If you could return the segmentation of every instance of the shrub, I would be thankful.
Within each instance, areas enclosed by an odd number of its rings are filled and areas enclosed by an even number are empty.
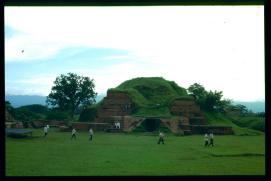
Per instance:
[[[93,107],[91,107],[84,109],[81,113],[79,119],[80,122],[93,122],[97,114],[97,108]]]
[[[61,111],[57,110],[52,110],[48,111],[48,112],[46,116],[46,119],[49,120],[68,120],[69,118],[69,114],[66,112]]]
[[[263,131],[264,133],[265,129],[265,122],[261,120],[259,120],[252,122],[249,126],[249,128],[261,131]]]

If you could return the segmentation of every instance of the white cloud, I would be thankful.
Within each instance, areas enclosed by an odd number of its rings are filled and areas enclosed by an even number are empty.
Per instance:
[[[215,90],[223,90],[225,97],[243,100],[247,99],[252,100],[258,97],[264,97],[264,25],[263,6],[191,6],[169,6],[167,7],[5,7],[5,24],[21,33],[16,34],[5,41],[5,61],[36,60],[53,56],[62,49],[70,47],[89,47],[128,50],[131,55],[118,57],[106,57],[110,59],[127,59],[127,63],[104,68],[87,74],[96,79],[98,92],[117,85],[126,79],[142,76],[162,76],[170,80],[175,80],[180,86],[187,87],[196,81],[202,84],[208,89]],[[139,59],[134,63],[135,58]],[[21,53],[22,48],[25,52]]]
[[[38,74],[40,75],[30,76],[26,76],[21,78],[23,79],[15,80],[5,80],[5,84],[6,90],[9,94],[15,94],[15,95],[19,93],[19,94],[28,95],[40,95],[47,96],[50,92],[54,81],[58,75],[54,74]]]

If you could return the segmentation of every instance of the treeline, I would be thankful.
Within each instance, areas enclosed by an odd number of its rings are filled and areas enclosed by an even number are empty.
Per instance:
[[[58,108],[48,108],[48,106],[41,105],[37,104],[30,105],[18,107],[19,108],[14,108],[9,101],[5,101],[5,105],[6,109],[12,117],[16,120],[24,122],[28,122],[36,120],[56,120],[69,122],[70,121],[81,121],[85,122],[94,120],[94,119],[96,115],[96,110],[95,106],[91,106],[83,108],[84,107],[79,107],[75,112],[74,117],[70,117],[72,116],[66,111],[64,111]]]
[[[241,116],[249,116],[247,115],[253,116],[257,116],[261,117],[264,116],[264,113],[253,113],[252,111],[248,110],[246,106],[240,104],[234,105],[232,100],[228,99],[222,99],[223,95],[223,91],[208,91],[201,85],[197,83],[195,83],[192,85],[187,89],[189,94],[193,96],[194,97],[196,102],[200,107],[203,110],[209,112],[219,112],[224,113],[235,114]]]
[[[228,118],[235,124],[241,127],[246,127],[257,130],[261,131],[265,131],[265,114],[264,112],[256,113],[251,112],[253,111],[248,110],[246,106],[240,104],[234,105],[232,100],[228,99],[222,99],[223,95],[223,91],[208,91],[201,85],[197,83],[195,83],[188,88],[188,92],[194,97],[196,102],[200,107],[203,110],[207,112],[216,113],[222,113]]]

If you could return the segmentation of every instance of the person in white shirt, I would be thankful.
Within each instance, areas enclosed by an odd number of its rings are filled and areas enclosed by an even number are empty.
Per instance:
[[[212,145],[210,146],[214,146],[214,137],[213,133],[210,133],[209,136],[210,141],[209,146]]]
[[[92,140],[94,133],[91,127],[89,130],[89,140]]]
[[[204,143],[205,148],[207,145],[208,147],[209,142],[209,138],[207,132],[204,136],[205,145]]]
[[[116,124],[116,128],[119,129],[120,129],[120,122],[117,122]]]
[[[48,129],[46,125],[44,128],[44,137],[46,137],[48,133]]]
[[[161,141],[163,145],[164,143],[164,134],[163,133],[159,131],[159,139],[157,144],[160,144]]]
[[[47,127],[46,125],[48,132],[49,130],[49,125],[47,123]]]
[[[72,130],[72,134],[71,139],[74,139],[72,138],[76,139],[76,131],[74,127]]]

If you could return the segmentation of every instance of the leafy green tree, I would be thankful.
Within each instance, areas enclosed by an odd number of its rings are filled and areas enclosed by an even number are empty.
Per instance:
[[[238,111],[239,109],[239,112],[243,115],[247,114],[249,112],[246,106],[240,104],[236,104],[238,105],[235,105],[235,107]]]
[[[204,104],[204,109],[208,111],[212,111],[221,109],[220,108],[220,104],[221,106],[220,102],[223,95],[222,96],[222,91],[217,92],[216,90],[215,92],[209,91],[206,96],[206,98]]]
[[[97,94],[94,90],[95,86],[93,82],[93,79],[91,80],[87,77],[80,76],[74,73],[69,73],[66,75],[62,74],[56,78],[55,82],[54,80],[54,85],[51,90],[51,92],[47,97],[47,101],[46,99],[47,104],[58,108],[63,111],[68,111],[72,118],[73,118],[75,111],[80,105],[85,106],[95,103],[95,98]]]
[[[265,117],[265,112],[260,112],[256,113],[256,116],[261,117]]]
[[[57,109],[51,109],[47,112],[46,117],[47,120],[52,120],[67,121],[69,118],[69,114],[67,112],[63,111],[60,110],[56,108]]]
[[[5,107],[8,112],[13,116],[14,116],[15,112],[15,108],[13,107],[9,101],[5,101]]]
[[[222,99],[224,100],[220,100],[217,106],[217,111],[220,112],[226,113],[227,109],[229,109],[232,105],[232,100],[228,99]]]
[[[223,94],[223,92],[221,91],[206,91],[204,87],[201,85],[197,83],[195,83],[188,88],[188,92],[194,96],[196,102],[203,110],[207,111],[211,111],[224,112],[225,108],[231,104],[231,100],[222,100]]]
[[[13,108],[9,101],[5,101],[5,105],[6,109],[11,115],[15,120],[22,121],[25,128],[26,127],[29,125],[27,123],[37,119],[42,119],[43,117],[43,115],[39,113],[37,113],[41,109],[41,105],[34,105],[22,106],[18,108]],[[46,109],[46,107],[42,106],[42,109]],[[37,112],[33,112],[36,110]]]
[[[84,122],[90,122],[94,121],[95,118],[97,114],[97,108],[95,107],[91,107],[84,109],[81,113],[79,119],[79,121]]]
[[[265,132],[265,121],[263,120],[255,120],[255,121],[251,123],[248,127],[252,129],[254,129],[260,131]]]
[[[193,94],[196,99],[196,100],[205,99],[206,95],[207,95],[207,91],[205,89],[201,84],[195,83],[189,87],[188,90],[189,93]]]
[[[46,114],[48,110],[48,108],[46,106],[37,104],[33,104],[31,105],[21,106],[19,109],[27,110],[32,112],[35,113],[42,114]]]
[[[205,103],[207,95],[207,92],[203,86],[197,83],[195,83],[188,88],[188,93],[193,95],[193,97],[194,97],[197,104],[203,109],[205,108]]]
[[[20,108],[16,108],[15,111],[14,118],[18,120],[27,122],[32,121],[37,119],[41,119],[44,117],[41,114],[35,113],[25,108],[24,108],[18,107]]]

